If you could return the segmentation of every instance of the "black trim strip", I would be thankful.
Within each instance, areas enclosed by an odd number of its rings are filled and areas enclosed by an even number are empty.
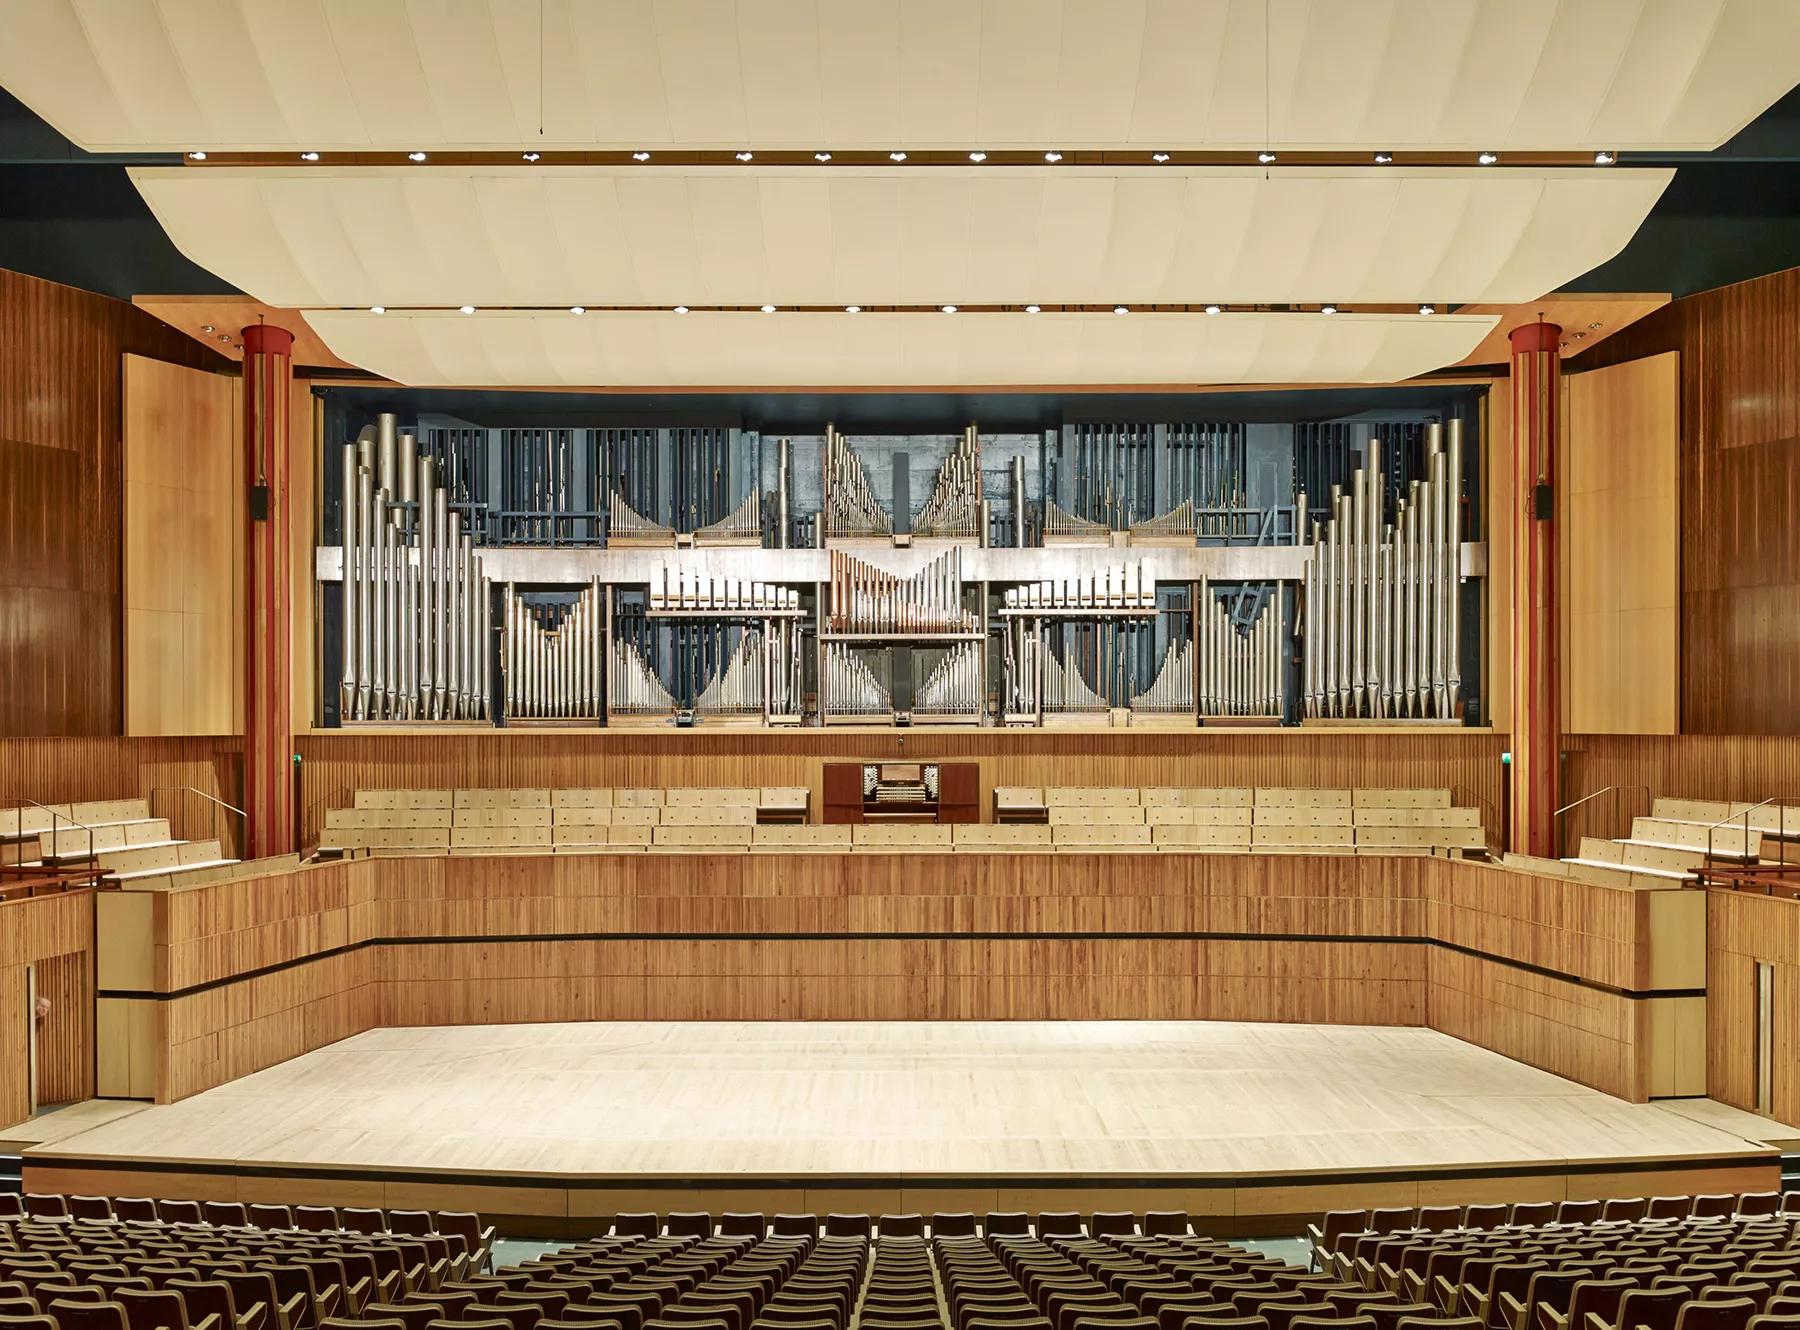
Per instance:
[[[773,942],[790,941],[1024,941],[1047,940],[1086,941],[1205,941],[1430,946],[1629,1000],[1705,997],[1705,988],[1636,990],[1623,988],[1439,939],[1408,936],[1200,931],[1122,931],[1112,932],[844,932],[821,933],[771,932],[668,933],[664,932],[565,933],[371,938],[168,992],[127,989],[100,989],[97,998],[167,1001],[200,994],[375,946],[446,946],[607,941],[698,942],[725,941]]]
[[[1541,1163],[1381,1170],[1325,1170],[1272,1174],[1206,1175],[1061,1175],[1007,1173],[942,1175],[884,1174],[819,1174],[800,1181],[790,1176],[741,1172],[676,1176],[629,1174],[608,1176],[555,1173],[525,1174],[287,1165],[259,1166],[252,1162],[186,1162],[158,1159],[106,1158],[52,1155],[27,1159],[28,1166],[87,1172],[134,1172],[299,1180],[370,1181],[398,1184],[573,1190],[690,1190],[700,1187],[788,1187],[798,1190],[829,1188],[1019,1186],[1038,1188],[1172,1188],[1219,1190],[1251,1186],[1260,1189],[1330,1185],[1644,1173],[1764,1166],[1780,1153],[1771,1147],[1759,1153],[1616,1161],[1545,1161]]]

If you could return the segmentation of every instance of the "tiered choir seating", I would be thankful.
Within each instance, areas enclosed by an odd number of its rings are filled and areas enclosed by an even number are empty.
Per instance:
[[[1800,808],[1773,804],[1755,804],[1656,797],[1649,816],[1633,818],[1630,834],[1613,839],[1583,835],[1576,852],[1558,860],[1511,858],[1521,866],[1605,885],[1666,886],[1688,881],[1709,865],[1748,866],[1800,858]]]
[[[352,808],[328,810],[318,852],[326,855],[362,851],[379,854],[634,852],[649,850],[709,850],[751,847],[756,831],[780,832],[795,815],[805,817],[809,793],[804,787],[720,787],[624,788],[601,787],[557,789],[358,790]]]
[[[1434,852],[1484,850],[1485,842],[1479,809],[1454,806],[1448,789],[1241,787],[998,787],[995,792],[995,821],[1007,825],[1048,824],[1051,843],[1058,848],[1211,852],[1428,854]]]
[[[147,800],[129,799],[82,802],[41,807],[30,805],[0,809],[0,863],[8,867],[7,877],[17,882],[30,869],[90,868],[106,884],[121,885],[173,879],[237,863],[225,855],[218,840],[189,841],[173,836],[168,820],[151,816]]]

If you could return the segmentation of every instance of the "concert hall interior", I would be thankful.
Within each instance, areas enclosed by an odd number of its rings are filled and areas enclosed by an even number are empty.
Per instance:
[[[1757,0],[11,0],[0,5],[0,1330],[1800,1330],[1800,2]]]

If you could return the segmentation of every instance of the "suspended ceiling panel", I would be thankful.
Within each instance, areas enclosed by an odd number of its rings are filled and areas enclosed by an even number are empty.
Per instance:
[[[1417,302],[1531,300],[1609,259],[1626,244],[1672,176],[1668,170],[1321,170],[1268,174],[1251,167],[1119,173],[1101,168],[1025,169],[983,174],[954,168],[736,171],[729,168],[186,169],[136,168],[131,175],[169,235],[186,256],[259,299],[286,306],[810,305]]]
[[[320,311],[307,316],[334,354],[395,381],[417,386],[720,387],[938,387],[1044,385],[1193,385],[1230,383],[1395,382],[1459,361],[1494,327],[1496,316],[1230,313],[1208,314],[843,313],[661,312],[372,314],[362,311]]]
[[[1010,147],[1517,149],[1711,149],[1792,88],[1800,72],[1800,4],[1787,0],[551,0],[44,0],[6,0],[0,82],[81,146],[93,150],[292,150],[729,147]]]

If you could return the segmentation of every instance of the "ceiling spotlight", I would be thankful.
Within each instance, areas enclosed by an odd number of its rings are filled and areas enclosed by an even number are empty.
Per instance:
[[[216,330],[215,325],[207,324],[208,325],[203,325],[201,331],[206,334],[213,334]]]
[[[1129,307],[1122,305],[1115,305],[1112,312],[1116,315],[1125,315],[1129,313]]]
[[[777,307],[771,304],[765,304],[761,306],[761,312],[767,314],[771,314],[775,312]]]
[[[369,312],[374,315],[384,315],[386,312],[386,306],[378,304],[370,307]]]
[[[1479,154],[1477,159],[1479,164],[1483,166],[1490,166],[1498,163],[1500,157],[1497,153],[1490,151],[1484,151]]]
[[[888,154],[890,160],[897,163],[907,160],[908,153],[899,149]]]
[[[1421,303],[1418,307],[1418,313],[1423,316],[1430,316],[1436,313],[1435,306],[1429,303]]]
[[[856,314],[861,312],[861,306],[852,304],[845,307],[845,312],[849,314]]]
[[[1375,164],[1382,165],[1392,164],[1394,159],[1392,152],[1376,151],[1373,158]]]
[[[586,312],[586,308],[580,305],[570,306],[569,312],[573,315],[584,315]]]
[[[319,160],[320,154],[316,151],[307,151],[300,154],[301,161],[315,162]]]
[[[217,337],[218,342],[230,344],[232,338],[227,334],[219,334]]]
[[[1219,315],[1222,311],[1222,306],[1215,303],[1211,303],[1204,307],[1205,313],[1209,315]]]
[[[1612,151],[1600,150],[1594,154],[1594,164],[1602,166],[1609,166],[1615,164],[1616,156]]]
[[[739,162],[748,162],[753,160],[754,153],[748,151],[741,151],[735,154],[736,158]]]
[[[815,162],[825,163],[832,160],[833,154],[828,151],[820,151],[813,154]]]
[[[418,163],[423,162],[427,160],[427,152],[414,150],[408,154],[409,160]]]
[[[465,315],[473,315],[476,311],[476,307],[466,304],[460,307],[460,312]]]
[[[1063,156],[1059,151],[1052,150],[1045,152],[1044,157],[1046,162],[1054,164],[1063,160]]]
[[[958,312],[958,307],[954,304],[945,304],[940,307],[942,313],[951,314]]]
[[[1041,307],[1037,304],[1030,304],[1025,307],[1027,314],[1037,314],[1041,312]]]
[[[974,163],[979,163],[984,162],[987,158],[987,154],[983,151],[978,150],[969,152],[968,159]]]
[[[1321,313],[1325,315],[1335,315],[1338,311],[1338,307],[1334,304],[1327,303],[1321,306]]]
[[[645,162],[651,160],[651,153],[644,150],[637,150],[632,155],[633,160],[639,162]]]
[[[188,152],[187,156],[190,160],[201,161],[206,160],[208,155],[206,151],[202,150]]]
[[[1152,154],[1152,161],[1161,164],[1171,161],[1171,155],[1166,152],[1157,152]]]
[[[1573,338],[1578,341],[1581,340],[1585,340],[1587,335],[1585,331],[1577,331],[1573,333]]]
[[[1258,153],[1258,162],[1264,166],[1274,164],[1277,160],[1277,154],[1272,151],[1266,149]]]
[[[529,151],[522,154],[522,159],[528,163],[534,163],[540,160],[541,154],[534,151]]]
[[[1599,330],[1603,325],[1599,322],[1591,322],[1588,326],[1589,330]]]
[[[689,307],[682,305],[678,305],[673,308],[673,312],[679,315],[686,315],[689,311]]]

